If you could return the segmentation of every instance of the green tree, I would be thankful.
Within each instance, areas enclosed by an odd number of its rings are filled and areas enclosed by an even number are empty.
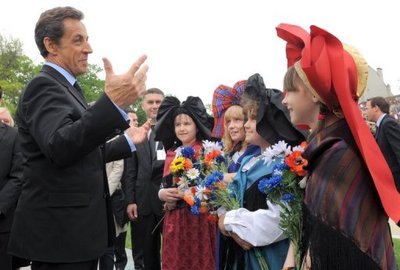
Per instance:
[[[98,78],[97,74],[101,72],[103,70],[102,68],[98,66],[93,64],[88,64],[88,68],[86,73],[78,77],[79,84],[81,87],[88,102],[96,101],[101,95],[104,91],[105,81]]]
[[[34,64],[32,60],[24,54],[22,48],[23,44],[19,39],[15,39],[11,37],[7,38],[3,37],[0,33],[0,84],[3,89],[4,93],[3,97],[5,104],[10,110],[14,114],[20,94],[26,83],[34,77],[38,72],[40,67]]]
[[[143,97],[140,97],[139,99],[135,101],[132,105],[127,108],[126,110],[134,111],[137,114],[138,118],[139,125],[141,125],[146,122],[147,118],[146,119],[146,115],[141,106],[143,99]]]

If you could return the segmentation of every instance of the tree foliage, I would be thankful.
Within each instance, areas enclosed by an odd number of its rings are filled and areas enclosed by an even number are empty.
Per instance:
[[[17,106],[20,94],[27,84],[35,75],[39,73],[43,63],[35,64],[23,51],[23,44],[19,39],[15,39],[11,37],[6,38],[0,34],[0,85],[3,90],[3,99],[6,107],[8,107],[12,114],[15,115],[15,111]],[[86,73],[78,77],[78,80],[81,87],[88,102],[95,101],[104,93],[105,81],[99,78],[98,74],[104,70],[100,67],[90,63]],[[139,124],[143,124],[146,120],[145,112],[141,109],[142,98],[139,98],[137,101],[126,109],[131,110],[136,112],[138,116]]]
[[[93,64],[89,64],[88,67],[87,72],[84,74],[79,76],[78,80],[81,87],[83,91],[87,101],[88,102],[96,101],[101,95],[104,91],[105,81],[98,78],[97,74],[101,72],[102,68],[98,66]]]
[[[23,53],[22,46],[22,42],[18,39],[13,39],[12,37],[6,38],[0,35],[0,85],[3,90],[3,98],[6,105],[12,113],[14,113],[21,92],[28,81],[32,79],[39,70],[39,65],[35,65],[32,60]]]
[[[14,116],[20,94],[27,84],[35,75],[39,73],[43,63],[36,64],[27,56],[23,53],[23,45],[21,41],[12,37],[6,38],[0,34],[0,85],[3,90],[3,99],[6,107],[8,107]],[[96,65],[89,65],[86,73],[78,78],[80,85],[83,90],[88,102],[97,100],[104,91],[104,80],[99,79],[97,74],[102,71],[102,68]]]

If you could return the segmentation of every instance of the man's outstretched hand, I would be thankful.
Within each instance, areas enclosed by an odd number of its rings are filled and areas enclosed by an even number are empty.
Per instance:
[[[131,139],[132,140],[134,144],[138,144],[142,142],[147,138],[149,129],[150,129],[151,125],[150,119],[143,124],[143,125],[139,127],[131,126],[125,131]]]
[[[103,58],[104,67],[106,75],[105,84],[105,91],[107,95],[115,104],[121,108],[125,108],[132,104],[143,94],[146,89],[146,83],[148,67],[145,63],[147,56],[143,55],[137,59],[126,73],[120,75],[114,74],[111,62],[107,58]]]

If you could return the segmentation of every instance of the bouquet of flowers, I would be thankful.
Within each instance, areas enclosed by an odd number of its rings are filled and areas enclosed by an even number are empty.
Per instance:
[[[186,146],[181,148],[178,152],[177,156],[175,158],[171,163],[170,167],[173,178],[174,185],[181,191],[185,191],[189,189],[189,187],[196,186],[201,180],[202,175],[201,174],[201,165],[199,159],[198,161],[199,153],[194,150],[194,147]]]
[[[294,244],[296,265],[300,267],[300,254],[299,250],[302,234],[302,205],[307,172],[303,169],[309,162],[301,156],[306,146],[305,142],[298,146],[292,148],[283,141],[279,141],[278,143],[266,149],[263,154],[265,163],[270,164],[274,161],[278,161],[274,167],[272,175],[261,180],[258,187],[261,192],[265,193],[270,201],[282,207],[280,226],[285,234]]]
[[[239,202],[235,199],[236,197],[228,188],[226,183],[223,180],[223,173],[227,172],[226,162],[221,143],[217,142],[213,142],[205,140],[203,143],[203,150],[199,156],[199,161],[201,173],[201,180],[197,182],[197,185],[190,188],[185,194],[184,199],[191,208],[192,213],[197,214],[206,214],[210,220],[217,221],[217,210],[222,206],[229,210],[239,207]],[[232,208],[228,206],[232,204]]]

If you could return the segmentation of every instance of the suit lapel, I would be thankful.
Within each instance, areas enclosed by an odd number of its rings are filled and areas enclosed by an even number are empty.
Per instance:
[[[86,109],[88,108],[87,102],[86,101],[84,97],[79,93],[77,89],[76,89],[67,81],[65,77],[56,70],[48,65],[44,65],[41,70],[42,74],[46,77],[50,77],[50,79],[54,79],[65,87],[66,87],[68,91],[67,92],[73,96],[78,102],[80,104]]]
[[[151,160],[152,157],[150,151],[149,141],[147,139],[141,143],[137,145],[137,152],[141,159],[146,160]]]
[[[153,131],[150,131],[149,140],[149,150],[152,160],[155,160],[156,158],[155,141],[155,135]]]
[[[7,129],[6,130],[6,125],[2,123],[0,123],[0,142],[2,141],[4,136],[5,136]]]

